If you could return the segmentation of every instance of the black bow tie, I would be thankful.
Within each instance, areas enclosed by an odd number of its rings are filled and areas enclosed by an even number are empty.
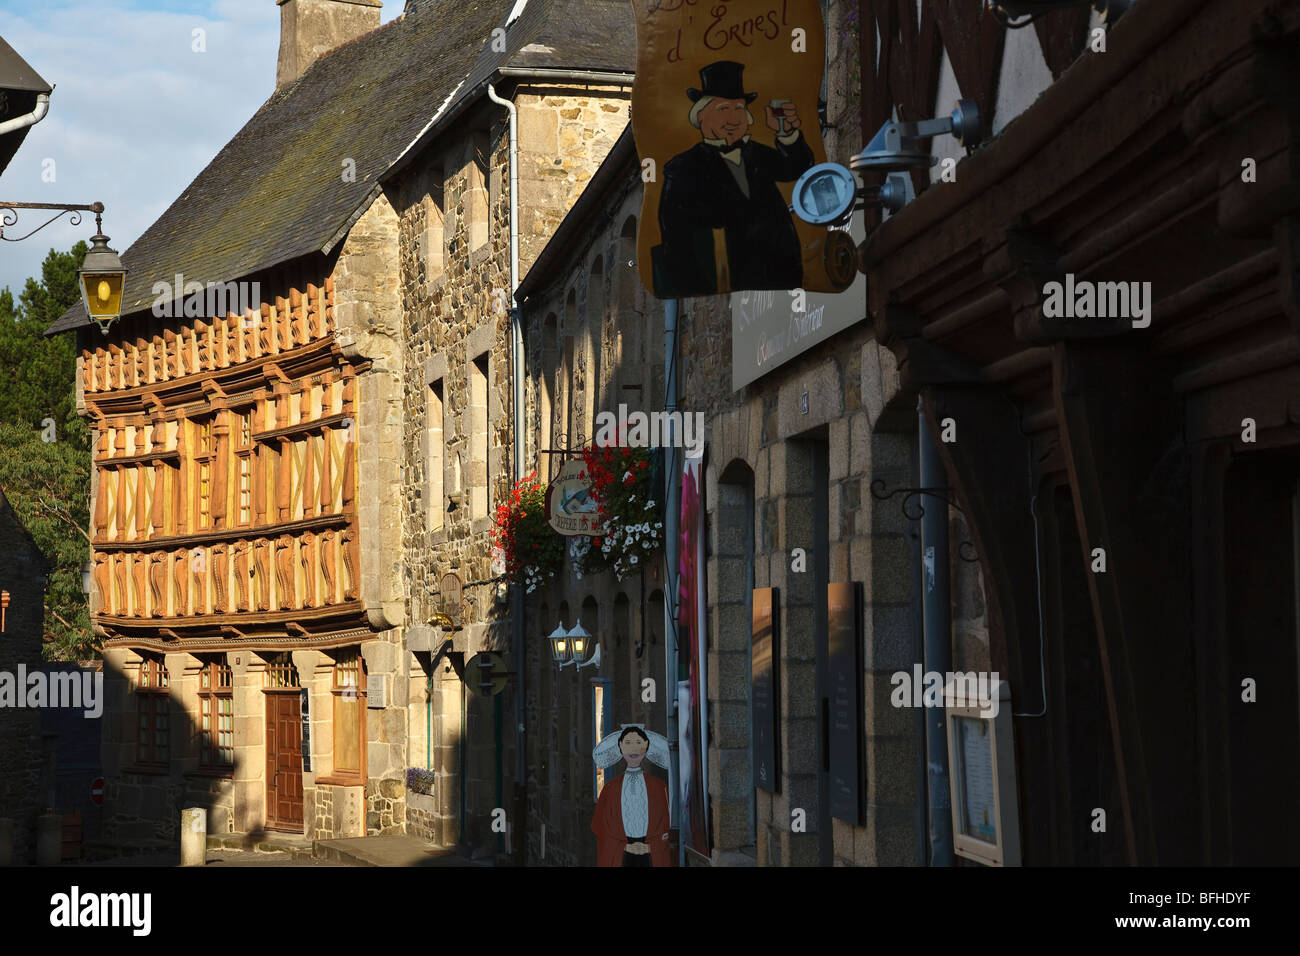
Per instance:
[[[726,145],[706,144],[716,151],[720,154],[727,154],[743,148],[745,142],[741,140],[732,145]]]

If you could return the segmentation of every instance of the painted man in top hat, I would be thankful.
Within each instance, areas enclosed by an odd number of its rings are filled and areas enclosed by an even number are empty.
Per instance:
[[[743,64],[722,60],[700,69],[701,89],[686,90],[693,104],[688,119],[701,133],[702,141],[665,164],[659,210],[662,246],[654,250],[655,292],[661,297],[704,295],[730,290],[799,288],[803,281],[801,244],[786,201],[776,183],[794,181],[815,163],[813,152],[800,131],[801,121],[793,102],[777,100],[778,109],[766,106],[766,125],[776,133],[775,148],[751,141],[749,130],[755,120],[748,107],[759,95],[744,89]],[[715,229],[725,235],[725,264],[729,280],[722,286],[714,240]]]

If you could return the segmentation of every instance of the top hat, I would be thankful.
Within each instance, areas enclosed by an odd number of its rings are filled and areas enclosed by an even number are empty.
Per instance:
[[[743,74],[744,65],[733,61],[717,61],[699,70],[703,89],[687,88],[687,96],[694,102],[705,96],[727,99],[743,99],[750,104],[758,97],[757,93],[744,91]]]

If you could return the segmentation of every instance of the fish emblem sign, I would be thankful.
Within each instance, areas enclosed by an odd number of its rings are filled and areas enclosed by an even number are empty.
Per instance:
[[[789,209],[795,182],[810,168],[826,160],[817,113],[825,63],[825,33],[819,0],[635,0],[638,48],[631,114],[644,187],[638,242],[639,271],[644,285],[659,298],[691,297],[748,290],[843,291],[853,279],[835,265],[843,256],[843,236],[799,220]]]
[[[599,534],[596,498],[592,495],[592,484],[581,459],[568,461],[548,487],[546,498],[546,518],[551,527],[560,534],[570,536]]]

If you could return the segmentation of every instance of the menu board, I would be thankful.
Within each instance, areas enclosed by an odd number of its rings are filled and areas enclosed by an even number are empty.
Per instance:
[[[862,646],[860,622],[860,586],[855,583],[828,584],[828,636],[827,673],[829,697],[829,791],[831,816],[858,826],[863,822],[863,753]]]
[[[959,729],[959,767],[957,768],[960,798],[959,817],[960,829],[963,834],[991,844],[997,845],[997,821],[993,766],[992,740],[987,720],[963,717],[957,719],[956,725]]]
[[[751,728],[754,750],[753,787],[772,793],[779,793],[779,663],[780,655],[778,631],[779,612],[777,588],[763,588],[753,590],[751,649]]]

